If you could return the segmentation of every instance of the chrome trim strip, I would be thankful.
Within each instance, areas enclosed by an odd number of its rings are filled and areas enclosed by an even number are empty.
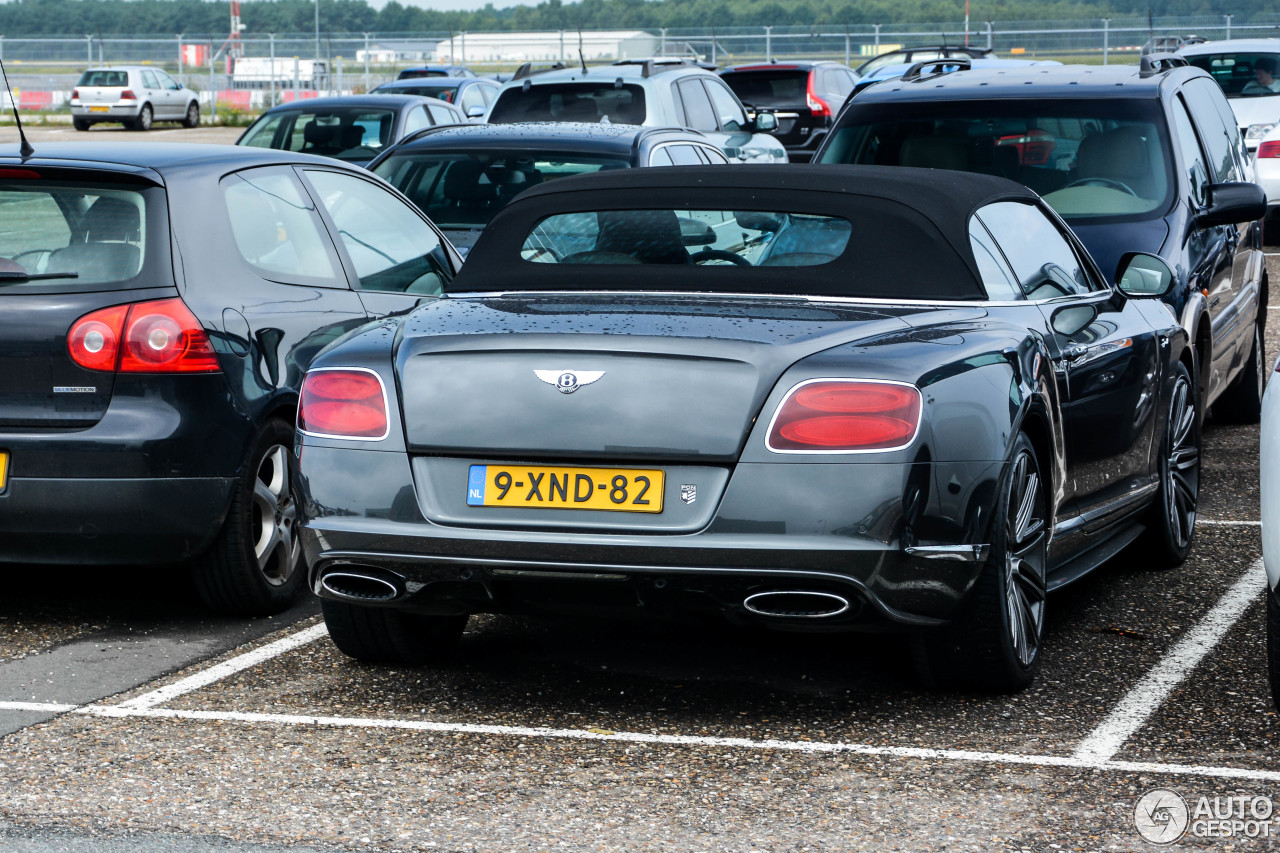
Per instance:
[[[615,296],[692,297],[787,300],[822,304],[827,303],[857,305],[863,304],[905,306],[974,307],[1013,307],[1051,304],[1059,302],[1078,301],[1088,303],[1109,299],[1115,292],[1110,290],[1087,294],[1066,295],[1044,300],[928,300],[890,299],[870,297],[852,297],[822,296],[788,293],[754,293],[691,291],[674,291],[540,290],[512,290],[508,291],[445,293],[441,299],[481,299],[537,295],[576,296]]]
[[[1053,530],[1055,536],[1067,535],[1110,513],[1118,511],[1128,504],[1136,502],[1156,491],[1159,487],[1159,482],[1138,487],[1123,495],[1110,501],[1104,505],[1072,518],[1061,521],[1055,524]]]
[[[981,563],[986,561],[990,548],[990,544],[974,544],[970,545],[920,546],[905,547],[904,552],[910,556],[926,559]]]

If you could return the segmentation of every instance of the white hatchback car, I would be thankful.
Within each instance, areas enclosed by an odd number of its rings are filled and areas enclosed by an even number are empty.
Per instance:
[[[148,131],[154,121],[177,121],[190,128],[199,125],[200,109],[196,92],[180,84],[162,69],[144,66],[117,66],[91,69],[84,71],[72,92],[70,104],[73,123],[76,130],[87,130],[91,124],[104,122],[123,123],[127,128]]]
[[[1254,38],[1204,42],[1180,47],[1177,52],[1191,64],[1208,72],[1222,88],[1236,117],[1241,135],[1250,151],[1254,151],[1265,134],[1280,121],[1280,38]]]
[[[1268,224],[1271,225],[1280,214],[1280,124],[1276,124],[1261,140],[1255,153],[1255,179],[1267,193],[1268,203]]]

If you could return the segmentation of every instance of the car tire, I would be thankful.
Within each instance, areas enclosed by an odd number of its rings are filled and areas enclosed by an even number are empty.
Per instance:
[[[272,420],[259,432],[237,484],[224,525],[212,545],[193,565],[193,576],[197,592],[208,607],[222,614],[241,616],[260,616],[281,612],[293,603],[304,584],[305,569],[297,532],[298,501],[292,455],[293,428],[281,421]]]
[[[921,637],[917,647],[916,668],[924,683],[938,686],[1004,693],[1018,692],[1031,684],[1039,668],[1044,635],[1049,533],[1048,494],[1034,447],[1024,432],[1015,440],[992,527],[990,552],[977,583],[956,617],[944,628]]]
[[[1158,467],[1159,485],[1156,502],[1151,508],[1146,531],[1140,543],[1145,562],[1161,568],[1175,568],[1185,562],[1193,544],[1201,465],[1200,422],[1197,411],[1198,394],[1190,372],[1183,363],[1177,363],[1168,410],[1160,442]]]
[[[77,131],[87,131],[91,124],[86,120],[77,118],[73,118],[72,122],[73,128]]]
[[[1239,373],[1214,404],[1213,413],[1214,419],[1225,423],[1248,424],[1258,423],[1261,417],[1262,401],[1267,373],[1264,362],[1265,356],[1263,328],[1261,318],[1254,326],[1251,349]]]
[[[195,128],[199,125],[200,111],[198,102],[192,101],[189,105],[182,123],[185,128]]]
[[[153,123],[154,113],[150,104],[144,104],[141,108],[137,117],[126,124],[132,129],[139,131],[149,131]]]
[[[452,655],[469,619],[467,615],[428,615],[412,613],[385,607],[369,607],[323,598],[321,602],[323,616],[332,641],[346,655],[361,662],[418,665],[442,661]]]
[[[1266,618],[1267,628],[1267,656],[1269,683],[1274,706],[1280,711],[1280,602],[1277,602],[1276,593],[1268,587],[1266,592],[1267,604]]]

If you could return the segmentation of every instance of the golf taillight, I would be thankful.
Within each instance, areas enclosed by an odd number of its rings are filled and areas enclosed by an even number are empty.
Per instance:
[[[80,96],[79,97],[78,89],[74,88],[73,89],[70,96],[72,100],[78,100]]]
[[[386,398],[380,377],[371,370],[349,368],[316,369],[307,374],[302,385],[298,409],[298,429],[305,433],[324,436],[358,438],[381,438],[386,436],[389,428],[386,406]]]
[[[863,380],[823,380],[803,382],[791,390],[779,407],[769,431],[768,446],[773,451],[820,452],[874,451],[904,447],[912,441],[918,428],[921,414],[921,395],[913,385]]]
[[[1256,157],[1259,159],[1280,158],[1280,140],[1262,141],[1257,150]]]
[[[120,100],[136,100],[136,95],[129,89],[123,89],[120,95]]]
[[[209,339],[197,320],[179,299],[165,299],[146,302],[113,306],[93,312],[78,319],[68,332],[68,351],[73,361],[86,369],[127,373],[196,373],[217,372],[220,368]]]
[[[830,107],[826,101],[819,97],[814,88],[814,74],[810,72],[806,94],[807,105],[813,117],[829,117],[833,114]]]

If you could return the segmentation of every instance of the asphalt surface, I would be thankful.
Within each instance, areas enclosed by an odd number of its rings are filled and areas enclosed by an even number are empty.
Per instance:
[[[1280,789],[1280,731],[1266,682],[1257,480],[1257,427],[1209,424],[1205,430],[1200,524],[1192,557],[1179,570],[1155,571],[1135,549],[1049,600],[1044,667],[1034,687],[1013,697],[922,690],[913,679],[904,642],[896,636],[793,636],[708,625],[675,625],[636,620],[473,618],[455,660],[438,668],[374,667],[351,662],[323,636],[313,601],[272,620],[222,620],[204,614],[179,570],[8,569],[0,610],[0,851],[114,851],[565,850],[793,851],[860,850],[1155,850],[1135,830],[1134,810],[1141,795],[1161,787],[1226,810],[1229,796],[1269,798]],[[1189,833],[1171,849],[1269,849],[1270,838],[1198,838]],[[203,130],[140,134],[97,128],[78,137],[191,138]],[[1271,312],[1268,365],[1280,349],[1280,317]],[[1280,810],[1251,828],[1280,836]],[[1279,255],[1268,259],[1272,280],[1280,281]]]

